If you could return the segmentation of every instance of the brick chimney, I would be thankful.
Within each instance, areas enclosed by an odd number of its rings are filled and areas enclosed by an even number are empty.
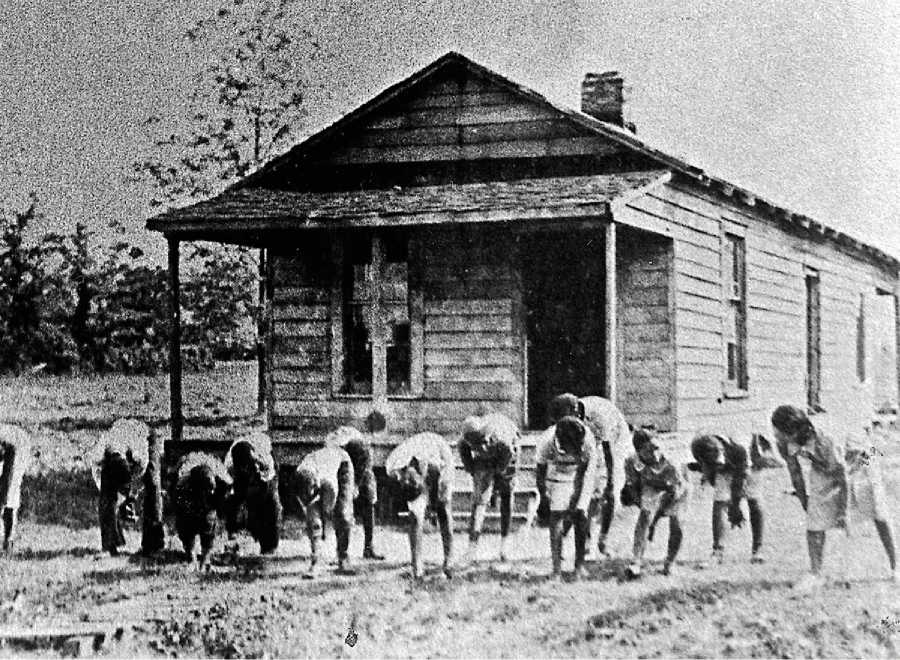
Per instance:
[[[601,73],[586,73],[582,85],[581,108],[582,112],[602,121],[618,125],[634,131],[634,125],[625,121],[623,112],[624,100],[623,85],[624,81],[617,71],[610,71]]]

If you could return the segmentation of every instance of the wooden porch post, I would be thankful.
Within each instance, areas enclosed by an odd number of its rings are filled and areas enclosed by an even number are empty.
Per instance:
[[[170,387],[171,437],[173,441],[183,440],[182,380],[181,350],[179,255],[179,239],[169,237],[168,242],[168,261],[170,298],[169,321],[169,367]]]
[[[258,296],[257,343],[258,379],[257,398],[257,414],[265,413],[267,400],[266,387],[267,382],[266,375],[266,346],[265,342],[267,323],[267,268],[266,263],[267,257],[266,248],[260,248],[259,252],[258,281]]]
[[[617,362],[617,281],[616,254],[617,250],[616,225],[610,220],[605,227],[605,296],[606,342],[605,361],[606,397],[617,406],[617,376],[616,372]]]

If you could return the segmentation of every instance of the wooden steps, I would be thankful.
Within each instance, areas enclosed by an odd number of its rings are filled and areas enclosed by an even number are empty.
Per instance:
[[[86,623],[77,625],[43,628],[28,628],[17,626],[0,627],[0,647],[11,645],[27,645],[33,648],[48,647],[59,648],[64,656],[77,657],[96,654],[110,638],[120,639],[124,633],[124,626],[108,623]]]

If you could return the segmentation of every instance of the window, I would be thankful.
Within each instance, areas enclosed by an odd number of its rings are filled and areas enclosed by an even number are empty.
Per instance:
[[[386,325],[386,364],[387,394],[392,395],[400,395],[411,394],[411,385],[410,370],[411,366],[409,288],[409,269],[406,238],[392,237],[384,241],[384,271],[381,283],[381,303]]]
[[[821,324],[819,282],[818,272],[808,271],[805,278],[806,286],[806,301],[807,349],[806,353],[807,363],[807,403],[812,410],[820,406],[821,378],[821,353],[820,346]]]
[[[743,238],[732,234],[724,234],[722,269],[725,309],[725,323],[724,327],[725,343],[726,378],[728,387],[743,391],[747,389],[748,381],[747,375],[746,324],[746,276],[745,243]]]
[[[372,394],[372,337],[374,293],[374,279],[371,243],[366,239],[345,242],[342,282],[343,362],[342,386],[339,390],[341,394]]]
[[[334,389],[337,394],[367,396],[375,398],[419,394],[421,377],[417,377],[414,365],[422,365],[414,349],[422,351],[421,340],[414,345],[413,338],[422,334],[413,332],[414,323],[421,325],[421,292],[411,284],[408,237],[399,233],[386,233],[378,235],[363,235],[345,238],[339,247],[336,262],[340,264],[340,285],[335,287],[334,314]]]
[[[856,371],[858,380],[863,383],[866,379],[866,352],[865,311],[865,294],[860,294],[857,320],[856,335]]]

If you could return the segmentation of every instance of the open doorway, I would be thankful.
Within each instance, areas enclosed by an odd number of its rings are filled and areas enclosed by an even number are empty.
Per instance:
[[[527,353],[527,387],[526,398],[528,426],[534,430],[547,425],[547,402],[555,395],[569,391],[580,396],[603,393],[605,389],[605,277],[604,240],[602,230],[545,232],[522,235],[520,246]]]

